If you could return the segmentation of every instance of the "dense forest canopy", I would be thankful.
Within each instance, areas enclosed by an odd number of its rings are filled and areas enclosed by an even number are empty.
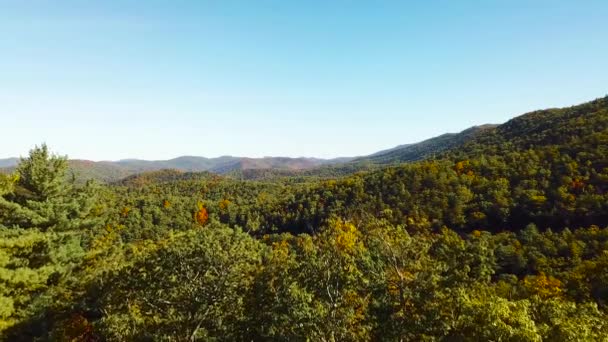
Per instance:
[[[489,126],[414,148],[409,145],[372,158],[298,172],[270,170],[237,171],[223,175],[166,170],[143,173],[106,185],[72,178],[66,158],[52,154],[45,145],[34,148],[12,173],[0,174],[0,336],[9,341],[138,341],[142,340],[205,341],[301,340],[322,341],[386,340],[391,341],[608,341],[608,96],[575,107],[531,112],[498,126]]]

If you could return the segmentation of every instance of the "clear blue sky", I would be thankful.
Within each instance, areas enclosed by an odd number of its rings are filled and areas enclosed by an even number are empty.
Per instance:
[[[73,1],[0,0],[0,158],[23,155],[34,145],[46,141],[53,150],[71,157],[98,160],[129,158],[164,159],[180,155],[295,156],[330,157],[360,155],[485,123],[500,123],[529,110],[577,104],[608,94],[608,1],[505,0],[453,1],[252,1],[181,1],[177,0]]]

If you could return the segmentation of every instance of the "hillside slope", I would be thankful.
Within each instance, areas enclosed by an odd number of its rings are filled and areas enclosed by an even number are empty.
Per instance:
[[[457,147],[474,138],[483,132],[494,129],[498,125],[485,124],[487,125],[475,126],[458,133],[448,133],[413,144],[403,145],[384,151],[379,152],[368,156],[355,159],[354,162],[367,162],[375,164],[392,164],[416,161],[431,158],[442,152],[446,151],[452,148]]]
[[[318,182],[284,201],[269,220],[268,227],[276,226],[291,232],[301,232],[320,225],[332,216],[358,218],[371,216],[384,218],[395,224],[407,222],[424,222],[437,230],[443,226],[466,231],[480,229],[497,231],[522,229],[531,223],[543,229],[552,228],[558,230],[592,225],[608,226],[608,96],[597,100],[568,108],[537,111],[517,117],[502,125],[477,132],[474,137],[430,160],[398,165],[329,181]]]
[[[598,162],[608,157],[608,142],[606,132],[608,128],[608,96],[582,104],[564,108],[555,108],[531,112],[514,118],[492,130],[487,130],[466,142],[457,150],[450,151],[452,156],[475,156],[491,154],[498,154],[514,150],[522,151],[542,147],[553,146],[574,156],[579,152],[589,153],[591,149]]]

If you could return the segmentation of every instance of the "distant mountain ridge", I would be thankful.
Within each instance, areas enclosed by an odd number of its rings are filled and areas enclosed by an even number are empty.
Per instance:
[[[167,160],[154,160],[126,159],[115,161],[101,161],[97,162],[85,160],[73,159],[69,161],[72,171],[78,176],[90,176],[95,179],[106,181],[117,180],[137,173],[167,169],[177,170],[187,172],[199,172],[206,171],[221,174],[247,170],[273,170],[296,171],[309,170],[324,166],[338,166],[344,164],[359,164],[363,163],[379,165],[414,161],[428,158],[433,154],[445,151],[468,140],[484,130],[497,127],[497,125],[484,125],[472,127],[459,133],[447,133],[418,143],[401,145],[365,156],[359,157],[345,157],[329,159],[313,158],[268,157],[256,158],[225,156],[210,158],[194,156],[182,156]],[[0,168],[10,168],[17,165],[19,158],[0,159]]]
[[[7,158],[5,159],[0,159],[0,168],[4,168],[16,166],[19,161],[19,158]]]
[[[352,158],[337,158],[333,159],[274,157],[252,158],[243,157],[223,156],[215,158],[210,158],[191,156],[183,156],[168,160],[154,160],[156,161],[133,159],[127,159],[116,161],[94,161],[74,159],[69,160],[70,169],[78,179],[94,179],[106,182],[116,181],[135,174],[146,172],[162,170],[176,170],[186,172],[210,172],[220,174],[226,174],[236,171],[266,169],[292,171],[306,170],[321,166],[338,164],[352,160]],[[0,171],[11,171],[19,163],[19,158],[0,159]]]
[[[533,112],[514,119],[502,125],[486,124],[469,128],[459,133],[447,133],[417,143],[401,145],[365,156],[359,157],[347,157],[330,159],[310,158],[271,157],[255,158],[224,156],[213,158],[190,156],[182,156],[167,160],[154,160],[126,159],[115,161],[107,161],[69,160],[70,168],[77,179],[94,179],[105,182],[114,182],[138,174],[163,170],[173,170],[183,172],[209,172],[217,174],[240,174],[245,178],[257,178],[260,172],[278,175],[282,173],[293,176],[299,174],[325,176],[335,173],[340,174],[346,174],[371,168],[428,159],[467,144],[468,143],[512,124],[513,120],[535,113]],[[10,171],[18,164],[19,158],[0,159],[0,171]]]
[[[291,176],[295,175],[325,177],[352,173],[384,166],[416,161],[443,156],[447,153],[469,155],[473,153],[494,153],[498,150],[514,146],[521,149],[525,149],[540,145],[550,145],[558,142],[564,145],[576,142],[581,135],[588,139],[597,139],[591,143],[603,146],[608,144],[594,135],[587,136],[580,133],[581,127],[593,126],[596,130],[607,126],[605,112],[608,101],[608,96],[585,103],[560,109],[555,108],[535,111],[518,116],[500,125],[489,124],[471,127],[459,133],[448,133],[416,143],[401,145],[361,157],[328,159],[276,157],[255,158],[224,156],[213,158],[190,156],[183,156],[168,160],[153,161],[133,159],[95,162],[84,160],[69,160],[70,169],[78,179],[95,179],[107,182],[116,181],[140,173],[163,170],[174,170],[182,172],[208,172],[217,174],[234,175],[247,179],[256,179],[277,176]],[[18,164],[19,158],[0,159],[0,171],[9,171]],[[582,121],[588,121],[586,126],[581,125]]]

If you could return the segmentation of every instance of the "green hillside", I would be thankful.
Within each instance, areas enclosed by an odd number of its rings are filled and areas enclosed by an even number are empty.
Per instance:
[[[573,157],[579,157],[578,153],[594,153],[588,158],[600,161],[606,157],[606,130],[608,126],[608,96],[587,103],[566,108],[541,110],[519,116],[499,126],[494,130],[488,130],[465,144],[459,151],[463,156],[475,156],[485,154],[494,154],[507,153],[513,150],[519,151],[553,146]]]
[[[357,158],[354,162],[367,162],[375,164],[394,164],[417,161],[435,157],[440,153],[458,147],[481,134],[483,132],[493,130],[497,125],[484,125],[472,127],[457,134],[452,133],[448,133],[418,143],[406,145],[385,151],[378,152],[368,157]]]

